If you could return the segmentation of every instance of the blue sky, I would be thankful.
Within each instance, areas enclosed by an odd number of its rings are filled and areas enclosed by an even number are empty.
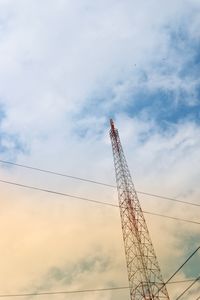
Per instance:
[[[180,0],[161,1],[155,0],[95,1],[32,0],[28,1],[0,0],[0,158],[74,175],[112,183],[115,179],[109,135],[109,119],[113,118],[119,131],[136,188],[199,203],[200,121],[200,0]],[[107,209],[99,208],[92,211],[90,206],[49,198],[43,195],[12,189],[2,185],[1,226],[2,272],[0,276],[3,292],[28,291],[36,288],[44,290],[50,274],[54,272],[48,286],[50,290],[80,288],[102,285],[127,284],[127,280],[119,220],[119,215]],[[149,228],[164,277],[168,277],[182,262],[198,243],[199,226],[165,221],[146,215]],[[115,203],[118,195],[114,191],[41,175],[16,168],[7,168],[1,165],[1,178],[86,196]],[[191,207],[185,207],[139,195],[143,209],[199,221],[199,212]],[[105,293],[105,300],[129,299],[127,293],[122,294]],[[180,274],[180,280],[197,273],[194,265]],[[56,279],[57,270],[73,280],[67,284]],[[84,299],[102,300],[101,295],[86,295]],[[170,291],[173,300],[180,291],[178,286]],[[100,269],[104,257],[107,264],[106,275]],[[10,249],[17,249],[10,263]],[[93,264],[91,272],[87,272],[89,263]],[[194,300],[195,292],[188,300]],[[5,271],[10,281],[6,282]],[[72,269],[78,271],[74,275]],[[77,262],[82,266],[78,269]]]
[[[104,118],[114,117],[121,113],[128,115],[131,118],[142,116],[148,120],[154,120],[159,128],[165,132],[170,125],[191,121],[199,125],[200,115],[200,83],[199,79],[200,73],[200,46],[198,32],[194,35],[191,34],[189,25],[194,16],[191,12],[176,21],[174,19],[174,24],[163,24],[162,33],[165,39],[165,49],[160,51],[162,52],[157,54],[160,49],[155,49],[155,53],[151,56],[151,61],[145,65],[138,64],[134,59],[134,54],[130,59],[130,66],[134,66],[126,71],[121,73],[111,85],[105,83],[97,88],[93,94],[88,96],[88,100],[77,114],[77,119],[86,118],[96,115],[97,118]]]
[[[200,84],[197,79],[199,78],[199,64],[195,58],[198,54],[200,48],[196,47],[195,52],[192,47],[191,59],[195,61],[185,62],[184,60],[179,72],[174,80],[180,80],[180,86],[173,85],[167,87],[159,85],[151,89],[151,73],[138,69],[136,73],[130,74],[127,85],[126,81],[117,82],[113,87],[107,88],[102,87],[101,91],[98,91],[89,96],[87,101],[79,110],[75,111],[73,117],[74,123],[78,125],[74,133],[78,135],[84,139],[89,131],[94,128],[97,137],[99,134],[104,135],[104,131],[108,126],[109,117],[115,119],[120,114],[124,114],[131,118],[141,118],[145,121],[154,121],[156,124],[156,130],[162,131],[166,133],[167,129],[171,130],[171,126],[179,123],[190,122],[199,125],[200,119]],[[165,60],[165,67],[155,64],[151,68],[155,68],[157,75],[162,77],[162,80],[173,78],[176,71],[170,68]],[[101,120],[101,124],[94,124],[90,122],[84,125],[84,120],[90,119],[92,117],[94,123],[96,119]],[[139,86],[130,86],[130,77],[139,82]],[[193,88],[187,88],[187,82]],[[127,89],[123,89],[126,85],[128,86]],[[186,41],[190,44],[190,39]],[[122,87],[122,92],[120,90],[121,85]],[[80,126],[82,120],[83,125]],[[185,71],[187,68],[187,75]]]
[[[27,150],[25,145],[20,139],[20,138],[19,134],[15,133],[9,133],[3,130],[1,125],[4,121],[5,118],[6,120],[6,115],[4,110],[3,107],[0,111],[0,149],[1,155],[2,155],[8,158],[8,159],[15,160],[19,153],[25,153]]]

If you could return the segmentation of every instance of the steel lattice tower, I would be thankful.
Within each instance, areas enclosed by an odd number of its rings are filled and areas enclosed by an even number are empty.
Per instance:
[[[110,134],[114,159],[116,177],[120,210],[123,236],[128,274],[128,277],[130,289],[130,296],[131,300],[143,300],[164,299],[170,300],[164,283],[159,266],[144,217],[128,167],[123,151],[118,132],[114,125],[114,121],[110,120],[111,127]]]

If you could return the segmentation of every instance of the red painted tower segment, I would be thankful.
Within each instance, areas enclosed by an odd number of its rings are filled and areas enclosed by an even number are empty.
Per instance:
[[[115,127],[113,120],[111,118],[110,123],[111,127],[110,134],[114,159],[115,170],[120,210],[122,228],[125,252],[130,290],[130,300],[170,300],[164,283],[156,256],[150,237],[146,223],[130,173],[128,167],[120,140],[118,131]]]

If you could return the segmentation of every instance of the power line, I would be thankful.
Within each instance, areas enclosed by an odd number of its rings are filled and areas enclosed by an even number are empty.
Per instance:
[[[0,163],[7,164],[15,166],[32,170],[38,171],[44,173],[46,173],[59,176],[68,178],[77,180],[91,183],[99,185],[101,185],[109,187],[116,188],[116,186],[114,185],[109,184],[101,182],[88,179],[70,175],[58,172],[45,169],[35,167],[27,165],[21,164],[16,163],[8,161],[0,160]]]
[[[184,261],[184,262],[171,276],[165,283],[164,285],[167,285],[171,280],[183,267],[197,252],[200,248],[200,246]],[[162,289],[160,288],[157,293]]]
[[[186,279],[184,280],[172,281],[167,283],[168,285],[171,284],[177,284],[190,282],[194,280],[195,279]]]
[[[141,191],[137,191],[137,193],[139,193],[145,195],[151,196],[157,198],[159,198],[171,201],[180,203],[194,206],[199,207],[200,207],[200,204],[195,203],[186,201],[180,200],[173,198],[159,195],[146,192]]]
[[[198,277],[184,290],[176,299],[177,300],[178,300],[192,287],[196,282],[200,280],[200,276]]]
[[[13,297],[19,297],[36,296],[55,295],[67,294],[86,293],[110,291],[130,289],[130,287],[128,286],[122,286],[120,287],[101,288],[97,289],[88,289],[63,291],[45,292],[38,292],[24,293],[6,294],[0,294],[0,298]],[[189,279],[187,280],[182,280],[178,281],[170,282],[170,284],[175,284],[180,283],[193,281],[193,279]]]
[[[165,218],[174,219],[172,220],[182,221],[195,224],[200,224],[200,222],[194,221],[189,220],[176,217],[170,216],[165,215],[151,212],[145,211],[143,209],[143,213],[152,215],[161,217]]]
[[[26,185],[14,182],[2,180],[0,178],[0,182],[11,185],[17,186],[23,188],[35,190],[58,195],[81,200],[98,204],[110,206],[114,207],[118,207],[120,206],[111,203],[100,201],[83,197],[81,197],[70,194],[59,192],[47,189],[45,189],[33,186]]]
[[[70,175],[62,173],[49,170],[35,167],[27,165],[15,163],[13,162],[2,160],[0,160],[0,163],[11,165],[15,166],[32,170],[50,174],[54,175],[68,178],[85,182],[89,182],[90,183],[108,187],[113,188],[117,188],[116,185],[113,185],[102,182],[80,177]],[[152,197],[164,199],[166,200],[184,204],[200,207],[200,204],[195,203],[186,201],[180,200],[170,197],[160,195],[156,194],[137,190],[137,193],[150,196]]]
[[[19,183],[15,182],[7,181],[0,179],[0,182],[6,184],[17,186],[23,188],[30,189],[34,190],[48,193],[66,197],[72,198],[85,201],[90,202],[97,204],[105,205],[119,208],[119,205],[111,204],[113,203],[104,202],[93,199],[77,196],[65,193],[55,191],[47,189],[45,189],[33,186],[26,185]],[[200,225],[200,222],[188,220],[180,218],[164,215],[146,211],[142,211],[146,214],[162,217],[179,221],[181,221],[195,224]]]
[[[170,280],[171,282],[171,280],[183,267],[198,251],[200,249],[200,245],[185,261],[172,275],[166,282],[165,284],[169,283]]]
[[[129,289],[129,287],[125,286],[127,287],[123,286],[125,287],[116,287],[108,288],[94,289],[78,290],[64,291],[46,292],[40,292],[28,293],[10,294],[0,294],[0,298],[11,297],[19,297],[32,296],[36,296],[53,295],[70,294],[84,293],[97,292],[109,291],[120,290]]]

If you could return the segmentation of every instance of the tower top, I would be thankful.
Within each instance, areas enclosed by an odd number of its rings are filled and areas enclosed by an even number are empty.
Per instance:
[[[115,127],[113,119],[110,119],[110,122],[111,130],[115,130]]]

